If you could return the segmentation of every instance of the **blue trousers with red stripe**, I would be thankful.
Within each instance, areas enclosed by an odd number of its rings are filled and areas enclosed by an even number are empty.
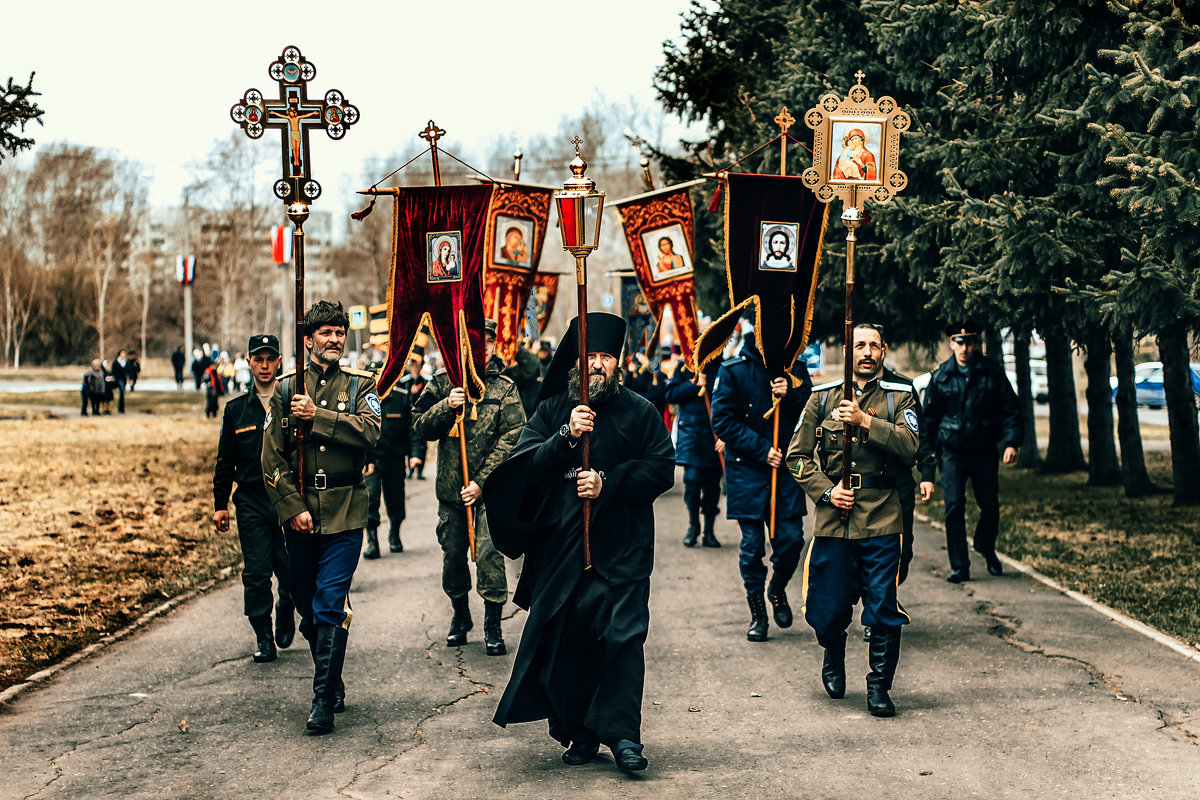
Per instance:
[[[354,573],[359,562],[363,539],[363,528],[331,534],[298,533],[288,528],[287,533],[287,547],[290,565],[290,593],[297,610],[301,617],[300,630],[305,639],[312,640],[318,625],[349,627],[351,616],[349,594]]]
[[[898,575],[901,557],[901,533],[863,539],[854,539],[814,536],[805,564],[804,581],[804,618],[816,633],[819,642],[824,646],[837,641],[848,628],[855,603],[862,597],[863,604],[861,623],[869,627],[898,627],[911,621],[897,599]]]

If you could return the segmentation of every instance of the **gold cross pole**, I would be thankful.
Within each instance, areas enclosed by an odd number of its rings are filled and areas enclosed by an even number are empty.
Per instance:
[[[437,143],[447,132],[443,129],[439,128],[433,120],[429,120],[426,128],[418,136],[429,142],[432,160],[435,186],[441,186],[440,169],[438,156]],[[463,486],[464,490],[471,483],[467,458],[465,423],[465,405],[457,414],[455,427],[451,435],[458,436]],[[474,506],[464,506],[467,521],[469,550],[471,561],[476,561]]]
[[[434,180],[436,187],[441,185],[439,161],[437,146],[437,141],[445,135],[446,131],[437,127],[433,120],[429,120],[426,128],[419,134],[420,138],[424,139],[429,142],[433,166]]]
[[[786,106],[781,109],[780,114],[775,117],[774,121],[781,129],[781,159],[780,176],[786,176],[787,147],[787,133],[789,128],[794,124],[795,120],[790,114]]]
[[[781,147],[781,157],[780,176],[786,176],[787,150],[787,130],[796,121],[790,114],[786,106],[783,106],[779,114],[774,118],[774,122],[781,127],[780,143]],[[772,541],[775,537],[776,506],[778,475],[779,469],[775,468],[771,473],[770,513],[769,522],[769,537]],[[773,423],[773,432],[772,445],[773,449],[779,449],[780,406],[780,397],[775,397],[772,411]]]

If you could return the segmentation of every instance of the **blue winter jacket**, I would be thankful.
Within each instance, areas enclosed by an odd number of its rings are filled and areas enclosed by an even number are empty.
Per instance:
[[[766,459],[772,444],[773,422],[770,416],[763,418],[774,402],[761,353],[748,341],[740,355],[721,364],[713,390],[712,407],[712,429],[726,444],[725,459],[727,498],[727,519],[769,520],[771,471]],[[793,366],[792,373],[801,383],[788,391],[780,405],[779,449],[786,452],[791,437],[811,393],[812,381],[802,361]],[[780,519],[804,515],[806,511],[805,494],[783,465],[777,469],[776,516]]]
[[[677,465],[721,470],[721,463],[715,449],[715,440],[711,425],[706,397],[713,383],[716,370],[710,370],[708,385],[705,389],[705,394],[701,394],[701,388],[693,380],[695,374],[681,365],[675,371],[666,387],[666,402],[678,406],[676,449],[676,461]]]

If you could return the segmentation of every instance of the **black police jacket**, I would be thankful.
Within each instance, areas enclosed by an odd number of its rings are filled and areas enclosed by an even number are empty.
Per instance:
[[[253,384],[248,391],[228,401],[224,409],[213,480],[214,505],[216,510],[227,510],[233,483],[238,484],[234,500],[239,502],[249,494],[257,501],[268,503],[262,476],[261,462],[263,427],[266,412],[261,402],[257,400]]]
[[[939,454],[943,451],[962,453],[985,448],[994,448],[999,442],[1008,447],[1019,447],[1023,437],[1023,426],[1016,395],[1001,366],[991,359],[980,355],[965,367],[960,367],[952,356],[934,371],[924,396],[924,423],[922,432],[934,437],[934,449]]]

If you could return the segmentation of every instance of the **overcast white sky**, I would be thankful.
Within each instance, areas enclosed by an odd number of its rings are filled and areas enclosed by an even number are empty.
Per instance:
[[[342,141],[334,142],[319,131],[311,135],[314,175],[325,188],[323,199],[342,194],[338,182],[359,181],[363,159],[396,153],[433,119],[449,133],[441,144],[458,152],[481,152],[496,135],[524,136],[554,131],[561,117],[578,114],[600,91],[608,100],[653,105],[652,75],[662,60],[662,40],[676,38],[688,0],[600,0],[591,4],[569,0],[368,0],[263,2],[222,0],[188,3],[137,0],[81,1],[36,0],[3,4],[6,30],[0,58],[0,78],[24,82],[33,70],[39,105],[45,109],[44,126],[29,129],[39,145],[61,141],[113,149],[146,165],[155,175],[151,198],[156,204],[176,204],[187,177],[186,164],[201,160],[216,141],[237,129],[228,112],[250,86],[277,97],[266,68],[288,44],[295,44],[318,69],[308,95],[319,99],[328,89],[339,88],[363,115]],[[259,141],[277,165],[281,135],[271,130]]]

